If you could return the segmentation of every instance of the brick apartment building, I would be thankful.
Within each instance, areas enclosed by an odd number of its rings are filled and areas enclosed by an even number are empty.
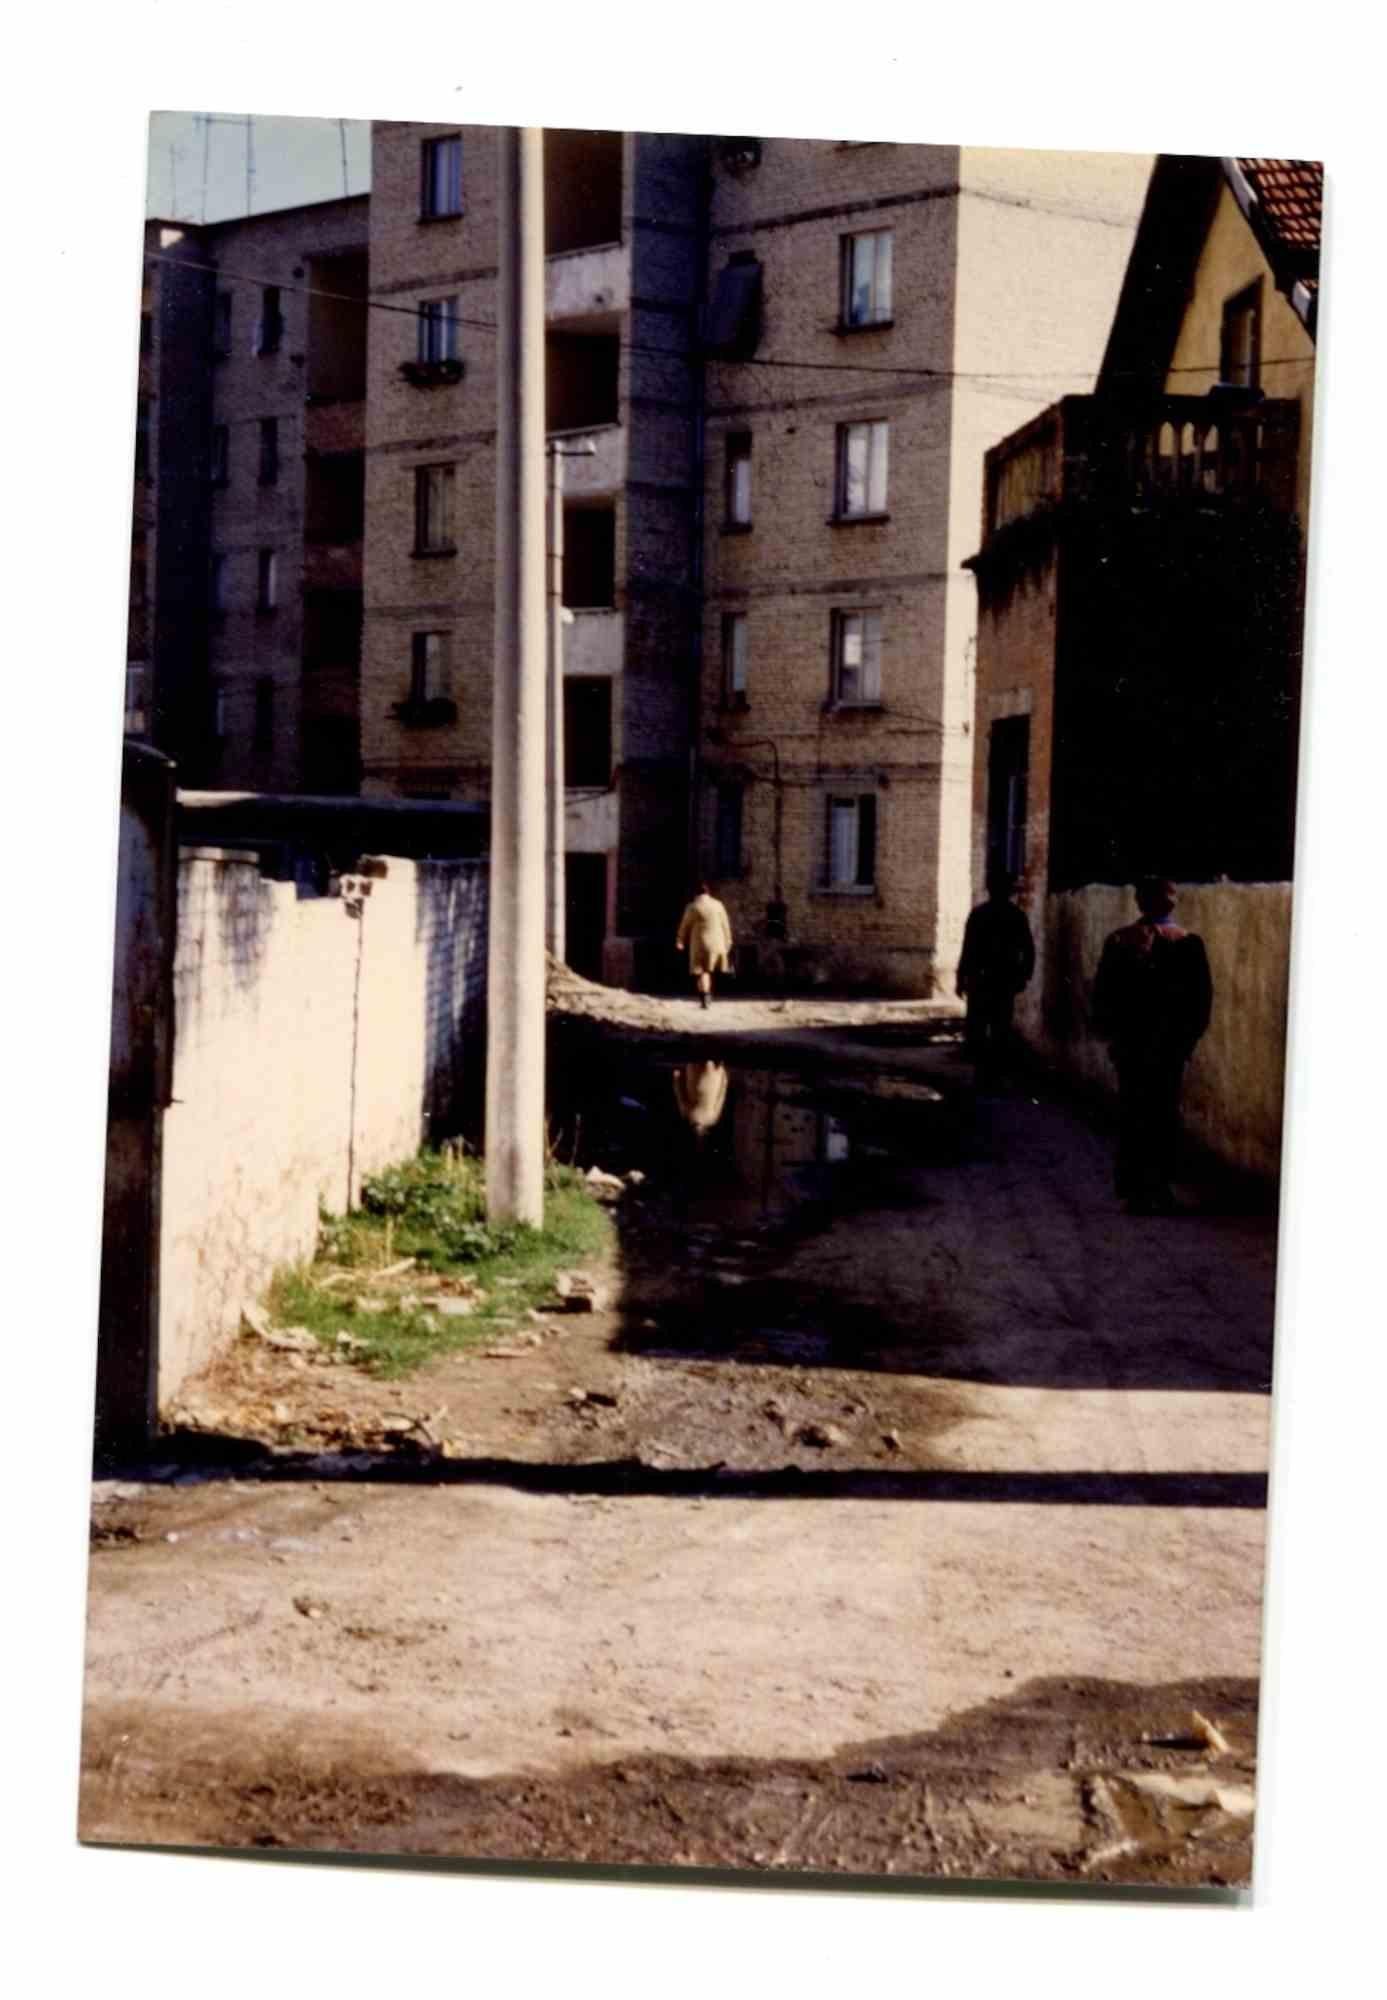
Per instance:
[[[728,343],[707,365],[702,739],[698,820],[702,866],[728,904],[745,955],[800,977],[916,994],[950,990],[969,899],[975,593],[961,565],[974,544],[986,447],[1052,398],[1056,383],[1091,385],[1107,333],[1149,166],[1148,159],[768,139],[712,144],[709,339]]]
[[[701,220],[707,142],[680,136],[546,133],[547,430],[555,441],[592,447],[564,460],[565,706],[569,960],[581,969],[623,982],[649,973],[640,944],[671,929],[687,870],[689,777],[698,623],[699,380],[695,345],[703,266]],[[381,122],[373,130],[365,590],[361,725],[364,792],[410,797],[486,800],[490,783],[495,523],[497,151],[495,130]]]
[[[546,132],[547,426],[563,457],[568,929],[570,961],[617,983],[659,981],[691,873],[708,873],[730,906],[747,969],[914,993],[948,987],[968,904],[975,586],[961,565],[976,542],[984,451],[1059,394],[1092,386],[1149,168],[1146,159],[771,139]],[[489,793],[494,588],[497,206],[495,129],[384,122],[373,127],[372,194],[195,230],[162,228],[152,282],[165,288],[141,411],[154,490],[143,495],[146,562],[166,514],[179,552],[152,588],[157,646],[133,649],[131,718],[179,757],[186,783],[317,792],[486,804]]]
[[[1063,387],[1092,384],[1150,163],[1129,157],[978,153],[918,146],[555,132],[546,133],[548,428],[552,437],[590,440],[592,456],[565,460],[565,645],[570,959],[615,981],[659,977],[691,868],[711,875],[732,909],[745,957],[794,974],[927,992],[951,970],[968,901],[974,587],[960,566],[974,543],[984,449]],[[489,782],[495,395],[496,141],[493,129],[384,123],[374,127],[371,259],[373,311],[370,344],[362,743],[365,790],[419,797],[485,798]]]
[[[360,650],[367,267],[366,197],[355,197],[202,226],[155,221],[146,226],[125,727],[176,757],[183,784],[266,791],[353,792],[359,787],[357,684]]]

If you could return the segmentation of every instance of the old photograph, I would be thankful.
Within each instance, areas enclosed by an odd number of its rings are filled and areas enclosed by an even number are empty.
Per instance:
[[[1244,1891],[1253,1862],[1323,183],[1314,160],[187,113],[151,118],[140,302],[79,1828],[84,1842],[655,1869],[761,1878]]]

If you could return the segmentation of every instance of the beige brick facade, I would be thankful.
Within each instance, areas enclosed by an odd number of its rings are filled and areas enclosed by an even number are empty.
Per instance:
[[[834,983],[912,992],[949,991],[971,889],[974,589],[961,564],[977,543],[985,447],[1049,400],[1052,382],[1090,386],[1118,286],[1148,164],[1139,160],[764,139],[752,163],[715,144],[710,276],[749,251],[762,266],[762,335],[752,356],[709,365],[700,855],[759,964]],[[838,519],[839,443],[844,425],[884,423],[889,461],[881,519]],[[893,288],[885,325],[843,327],[845,238],[889,231]],[[835,633],[862,611],[879,613],[879,702],[870,708],[839,701],[834,679]],[[727,439],[751,439],[751,527],[724,522]],[[745,616],[745,690],[731,696],[724,682],[723,621]],[[834,850],[833,818],[873,801],[870,832]],[[726,789],[742,787],[740,843]],[[776,870],[776,792],[780,792],[780,862]]]

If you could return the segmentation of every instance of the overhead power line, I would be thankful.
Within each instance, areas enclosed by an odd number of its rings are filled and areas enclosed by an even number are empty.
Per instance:
[[[801,359],[784,356],[759,355],[733,358],[639,342],[626,341],[627,351],[688,364],[698,362],[711,367],[752,367],[859,376],[876,375],[940,382],[964,380],[996,384],[1090,380],[1093,372],[1078,370],[941,369],[924,364],[858,363]],[[258,287],[277,286],[281,292],[354,305],[404,316],[418,323],[423,317],[421,306],[401,304],[363,294],[346,294],[307,284],[286,283],[281,277],[226,268],[213,263],[174,256],[167,252],[147,252],[148,259],[212,274],[231,283]],[[449,323],[494,335],[498,329],[496,321],[455,313]],[[1312,356],[1261,357],[1261,368],[1312,365]],[[1189,364],[1163,371],[1167,374],[1208,375],[1210,364]],[[1128,370],[1120,373],[1136,375],[1146,371]]]

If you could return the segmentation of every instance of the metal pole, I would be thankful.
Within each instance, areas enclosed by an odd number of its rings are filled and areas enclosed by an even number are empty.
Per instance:
[[[566,961],[564,700],[563,695],[563,521],[564,453],[552,442],[548,451],[548,661],[547,874],[546,940],[548,953],[560,964]]]
[[[500,203],[498,309],[497,537],[486,1096],[486,1180],[488,1221],[541,1224],[543,1216],[545,1033],[545,525],[543,177],[542,134],[538,129],[503,129],[498,140]]]

